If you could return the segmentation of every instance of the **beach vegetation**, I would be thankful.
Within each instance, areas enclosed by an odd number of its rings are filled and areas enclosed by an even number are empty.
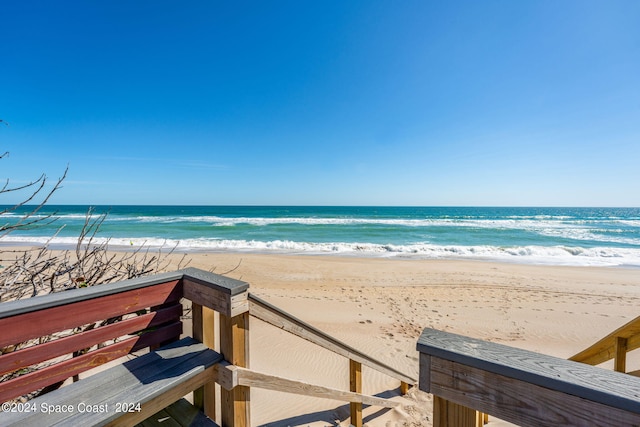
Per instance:
[[[73,249],[52,249],[49,242],[43,245],[22,248],[10,247],[0,248],[0,302],[13,300],[66,290],[85,287],[124,280],[164,271],[169,267],[169,256],[173,251],[172,247],[153,250],[143,244],[122,252],[109,251],[109,240],[98,240],[96,236],[109,213],[97,213],[90,207],[86,213],[85,220]],[[32,228],[44,223],[50,224],[56,220],[56,212],[42,213],[44,207],[55,193],[60,190],[69,170],[68,166],[61,176],[51,185],[47,176],[42,174],[36,179],[24,184],[14,185],[7,179],[0,189],[0,202],[3,196],[19,194],[20,201],[0,208],[0,239],[15,230]],[[177,264],[172,265],[173,269],[185,267],[187,263],[185,255]],[[9,152],[0,153],[0,160],[6,160]],[[11,222],[1,220],[8,216],[14,217]],[[65,226],[61,223],[60,230]]]
[[[97,239],[97,234],[109,213],[97,214],[91,207],[86,213],[84,224],[72,249],[52,248],[50,244],[55,235],[46,244],[21,248],[10,246],[0,247],[0,303],[57,292],[82,288],[129,279],[173,269],[180,269],[188,264],[186,255],[171,264],[169,260],[174,248],[151,249],[144,244],[118,253],[109,249],[109,240]],[[36,179],[25,184],[14,185],[7,179],[0,188],[0,202],[4,196],[19,194],[20,201],[0,208],[0,239],[16,230],[36,227],[40,224],[56,221],[56,213],[42,213],[44,207],[55,193],[61,189],[69,168],[67,167],[62,175],[52,185],[44,173]],[[0,348],[0,354],[10,353],[38,343],[46,342],[64,335],[40,337],[31,342]],[[0,382],[31,372],[44,366],[36,366],[0,375]],[[66,332],[70,335],[86,331],[103,325],[92,324]],[[58,388],[62,382],[36,392],[34,396]],[[123,320],[115,317],[102,322],[107,324]],[[91,349],[84,349],[73,353],[74,358]],[[8,151],[0,154],[0,160],[7,160]],[[3,220],[9,216],[15,217],[9,222]],[[145,314],[145,310],[135,315]]]

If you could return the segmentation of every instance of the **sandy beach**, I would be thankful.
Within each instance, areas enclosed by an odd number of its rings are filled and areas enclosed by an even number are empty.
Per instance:
[[[351,399],[392,406],[388,401],[338,393],[359,387],[360,352],[412,377],[419,378],[417,341],[426,327],[567,359],[640,316],[640,119],[640,1],[398,1],[268,2],[252,0],[242,3],[202,1],[171,7],[159,2],[3,2],[0,33],[9,42],[2,53],[0,128],[0,303],[192,267],[248,282],[251,293],[269,304],[239,294],[242,286],[211,290],[193,277],[156,284],[152,280],[5,307],[2,313],[3,382],[6,399],[26,399],[155,349],[182,334],[199,336],[207,345],[223,336],[218,355],[189,340],[176,345],[165,375],[152,354],[141,362],[145,375],[121,368],[66,392],[107,401],[101,384],[112,382],[109,393],[139,399],[150,413],[211,381],[221,356],[240,366],[247,359],[245,325],[249,319],[249,372],[232,366],[217,378],[222,383],[250,387],[251,427],[349,427]],[[468,361],[461,350],[447,360],[436,348],[430,362],[429,389],[453,400],[446,386],[467,394],[460,401],[516,420],[530,403],[533,387],[522,387],[513,371],[527,357],[454,339],[465,350],[501,361],[482,359],[468,370],[455,363]],[[622,385],[574,370],[570,363],[543,368],[536,358],[517,374],[545,391],[544,410],[569,420],[569,406],[590,422],[598,415],[620,421],[600,406],[640,411],[640,392],[625,385],[630,376],[618,376]],[[433,426],[432,395],[401,386],[399,381],[364,365],[362,394],[395,401],[394,409],[364,406],[364,425],[371,427]],[[339,356],[273,325],[288,320],[270,304],[351,347]],[[592,353],[617,355],[617,370],[640,375],[640,350],[621,358],[640,338],[626,330]],[[323,386],[316,394],[344,398],[341,402],[256,388]],[[225,328],[216,338],[200,325],[218,316]],[[236,389],[224,405],[238,404],[246,418],[244,389]],[[93,414],[78,412],[78,424],[93,425]],[[189,357],[204,374],[185,369]],[[127,386],[110,379],[120,370]],[[225,314],[199,311],[208,304]],[[490,427],[510,425],[491,417]],[[575,398],[589,408],[563,402]],[[306,327],[290,320],[290,329]]]
[[[424,260],[278,255],[201,253],[192,256],[191,266],[230,276],[251,283],[251,292],[301,319],[397,369],[417,377],[418,370],[416,340],[424,327],[431,327],[566,358],[576,353],[640,314],[640,275],[637,269],[594,267],[561,267],[467,261]],[[253,318],[250,327],[252,369],[335,388],[348,389],[348,361]],[[338,402],[254,389],[251,397],[252,425],[287,426],[349,426],[348,405]],[[364,368],[364,393],[384,395],[402,403],[397,409],[366,408],[364,414],[367,426],[431,426],[431,396],[413,389],[407,396],[399,396],[398,381]],[[637,369],[638,361],[631,353],[629,361],[630,368]],[[505,425],[501,422],[492,420],[491,425]]]

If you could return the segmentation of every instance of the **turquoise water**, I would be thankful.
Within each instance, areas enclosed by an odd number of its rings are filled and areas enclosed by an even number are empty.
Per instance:
[[[109,212],[98,236],[100,241],[109,238],[111,247],[138,245],[174,247],[179,251],[236,251],[308,254],[332,254],[379,257],[466,259],[480,259],[565,265],[615,265],[640,266],[640,209],[634,208],[412,207],[289,207],[229,206],[116,206],[95,208],[96,213]],[[88,206],[48,206],[42,215],[56,211],[57,221],[14,232],[0,239],[4,244],[47,243],[62,246],[75,244],[87,211]],[[20,217],[20,213],[2,215],[2,223],[11,224]]]

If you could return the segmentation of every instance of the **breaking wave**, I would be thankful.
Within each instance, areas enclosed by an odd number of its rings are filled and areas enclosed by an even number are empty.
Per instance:
[[[200,238],[180,240],[137,237],[132,239],[118,238],[95,238],[95,244],[108,243],[111,248],[116,249],[139,247],[174,249],[178,251],[212,251],[217,252],[228,251],[241,252],[325,255],[339,255],[373,257],[388,257],[426,259],[461,259],[484,260],[537,264],[585,266],[625,266],[640,267],[640,249],[634,248],[602,247],[589,248],[565,246],[519,246],[503,247],[483,245],[472,246],[452,245],[436,245],[425,243],[402,245],[362,243],[332,242],[316,243],[285,240],[260,241],[254,240],[235,240]],[[11,235],[0,238],[0,243],[15,245],[48,245],[58,248],[70,248],[76,245],[78,239],[70,237],[58,237],[51,239]]]

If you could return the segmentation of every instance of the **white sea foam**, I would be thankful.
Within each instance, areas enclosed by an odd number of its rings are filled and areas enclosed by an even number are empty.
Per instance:
[[[532,264],[588,266],[640,266],[640,249],[632,248],[597,247],[591,248],[560,246],[545,247],[541,246],[521,246],[507,247],[485,246],[435,245],[426,243],[406,245],[332,242],[322,243],[299,242],[287,240],[260,241],[252,240],[188,239],[180,241],[168,239],[148,238],[112,238],[107,241],[111,247],[137,247],[143,245],[150,248],[175,248],[179,251],[220,251],[304,254],[328,254],[379,257],[394,257],[428,259],[462,259],[491,260]],[[38,244],[49,244],[64,247],[74,247],[78,239],[71,237],[58,237],[50,239],[14,236],[10,235],[0,239],[0,243],[17,245]],[[95,243],[104,243],[108,239],[95,239]]]
[[[503,219],[488,219],[480,217],[454,217],[415,219],[405,218],[401,219],[395,218],[321,217],[225,217],[212,215],[204,216],[128,216],[108,215],[107,222],[177,223],[181,222],[194,223],[201,223],[224,227],[242,225],[264,226],[286,224],[313,225],[381,225],[417,227],[445,227],[449,226],[488,229],[515,229],[538,232],[553,233],[557,230],[575,230],[576,234],[584,230],[589,230],[601,222],[604,218],[596,218],[592,220],[576,219],[566,216],[536,215],[532,216],[508,216]],[[627,226],[640,228],[640,220],[632,219],[609,220],[609,222]],[[83,214],[64,214],[57,216],[62,220],[83,220],[87,217]],[[2,215],[9,218],[22,216],[15,213],[7,213]],[[37,214],[31,217],[35,219],[46,216]]]

